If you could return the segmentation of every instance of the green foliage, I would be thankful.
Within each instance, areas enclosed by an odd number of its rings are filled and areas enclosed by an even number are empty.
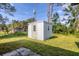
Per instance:
[[[53,21],[52,19],[53,23],[56,23],[57,22],[59,18],[59,15],[56,11],[53,15],[53,19],[52,17]]]
[[[8,14],[13,16],[13,12],[17,11],[16,10],[14,6],[13,6],[9,3],[0,3],[0,10],[3,10],[5,12],[3,13],[8,13]],[[7,28],[6,22],[10,20],[6,17],[3,17],[0,13],[0,21],[1,27],[0,27],[2,30],[7,32],[7,35],[9,31],[8,30],[8,26]]]
[[[8,28],[6,24],[6,23],[9,19],[6,17],[2,17],[2,15],[0,15],[0,27],[3,31],[7,32],[8,35],[9,30],[8,32]]]
[[[69,5],[67,9],[66,7],[64,11],[65,12],[65,16],[71,15],[69,17],[69,19],[67,19],[69,24],[71,25],[69,25],[70,29],[69,27],[70,32],[71,32],[75,33],[78,28],[78,24],[79,24],[78,22],[77,24],[78,20],[77,18],[79,14],[79,5],[73,6]]]
[[[52,29],[54,33],[59,33],[66,34],[67,32],[67,27],[66,26],[61,24],[62,23],[58,23],[54,25],[53,24],[53,29]]]
[[[16,33],[12,33],[0,36],[0,39],[9,38],[17,37],[22,36],[27,36],[27,32],[14,32]]]
[[[28,23],[36,21],[34,18],[30,18],[26,20],[27,22]]]
[[[34,18],[31,18],[21,21],[16,20],[12,20],[12,24],[9,24],[10,28],[14,29],[17,28],[21,28],[23,32],[24,31],[27,31],[28,27],[28,23],[33,22],[36,20]],[[15,32],[15,31],[14,30],[14,32]]]
[[[64,16],[68,16],[68,19],[64,19],[64,21],[68,21],[64,24],[66,25],[61,24],[61,22],[58,22],[59,16],[57,12],[53,14],[53,22],[52,20],[53,24],[52,26],[53,26],[52,32],[53,31],[55,33],[69,34],[74,34],[78,32],[79,30],[79,26],[78,28],[79,23],[78,19],[79,20],[78,18],[77,20],[77,17],[79,13],[79,5],[75,6],[68,5],[70,6],[67,7],[62,9],[64,9]],[[67,25],[68,25],[68,26],[67,27]]]

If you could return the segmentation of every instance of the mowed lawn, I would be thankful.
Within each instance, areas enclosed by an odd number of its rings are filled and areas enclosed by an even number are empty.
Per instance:
[[[0,54],[2,54],[8,52],[9,52],[20,47],[23,47],[28,48],[37,53],[44,56],[50,56],[48,55],[52,56],[56,55],[54,56],[68,56],[75,55],[73,56],[78,55],[79,55],[79,49],[76,43],[77,42],[79,42],[79,38],[77,38],[77,37],[73,35],[69,35],[57,34],[53,34],[53,38],[52,36],[50,39],[43,41],[32,39],[28,38],[26,34],[27,33],[21,33],[11,34],[5,35],[1,33],[0,34]]]

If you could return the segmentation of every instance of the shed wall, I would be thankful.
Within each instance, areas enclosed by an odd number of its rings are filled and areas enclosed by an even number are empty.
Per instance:
[[[38,24],[37,22],[37,39],[42,40],[44,40],[44,30],[43,26],[44,26],[43,22],[39,22]]]
[[[28,24],[28,37],[31,38],[32,38],[32,24]]]
[[[44,21],[44,28],[43,26],[44,30],[44,39],[47,39],[51,37],[52,35],[52,24],[46,23]],[[49,31],[48,29],[49,26]]]
[[[48,23],[44,22],[37,22],[33,23],[29,23],[28,26],[28,37],[33,39],[42,40],[48,39],[48,38],[52,36],[52,25]],[[34,33],[33,28],[34,24],[36,27],[36,31]],[[49,31],[48,29],[49,26]]]

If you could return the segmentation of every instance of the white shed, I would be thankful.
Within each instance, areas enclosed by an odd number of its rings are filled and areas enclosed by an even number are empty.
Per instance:
[[[34,21],[36,22],[32,22],[28,24],[28,37],[34,39],[40,40],[44,40],[50,38],[52,35],[52,24],[45,21]]]

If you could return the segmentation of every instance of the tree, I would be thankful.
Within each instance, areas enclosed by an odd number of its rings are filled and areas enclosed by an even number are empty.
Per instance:
[[[28,23],[36,21],[35,18],[30,18],[23,21],[23,30],[26,31],[27,31],[28,27]]]
[[[59,18],[59,15],[56,11],[53,15],[53,19],[52,17],[53,21],[52,19],[53,23],[57,24],[55,23],[57,22]]]
[[[12,20],[12,22],[11,26],[12,24],[11,28],[13,31],[13,33],[15,33],[15,29],[19,27],[21,27],[21,26],[18,20]]]
[[[9,3],[0,3],[0,11],[4,11],[4,13],[8,13],[9,15],[13,16],[13,12],[17,11],[16,10],[14,6],[13,6]],[[6,17],[4,18],[0,13],[0,23],[3,25],[2,28],[4,31],[5,29],[8,34],[8,28],[6,24],[6,21],[10,20]]]
[[[8,14],[13,16],[13,12],[16,12],[16,10],[14,6],[13,6],[9,3],[0,3],[0,10],[2,10],[6,13],[8,13]]]
[[[10,20],[6,17],[5,18],[1,16],[3,15],[0,15],[0,24],[2,24],[2,27],[1,25],[2,30],[7,32],[8,34],[8,27],[6,25],[6,21]]]
[[[16,20],[12,20],[11,28],[13,29],[13,32],[15,32],[15,29],[18,28],[22,29],[22,31],[27,31],[28,27],[28,23],[36,21],[34,18],[31,18],[21,21]]]
[[[52,19],[53,7],[54,4],[52,3],[48,3],[47,7],[48,5],[47,10],[47,12],[48,22],[52,22]]]
[[[59,15],[56,11],[53,15],[52,19],[53,25],[52,24],[53,28],[53,32],[57,32],[56,27],[58,26],[57,23],[57,22],[59,18]]]
[[[65,16],[69,16],[68,23],[70,23],[70,28],[72,28],[73,32],[75,32],[77,27],[76,25],[78,25],[77,21],[78,21],[79,9],[79,5],[73,6],[69,5],[67,9],[66,7],[64,10],[65,12]]]
[[[28,23],[27,20],[23,20],[22,22],[23,26],[22,25],[23,31],[27,31],[28,27]]]
[[[4,13],[9,13],[7,14],[13,15],[13,12],[17,11],[16,10],[14,6],[13,6],[9,3],[0,3],[0,11],[4,11]],[[7,17],[3,18],[3,17],[0,13],[0,22],[4,23],[5,21],[6,19],[7,21]]]
[[[36,21],[34,18],[30,18],[26,20],[28,23]]]

